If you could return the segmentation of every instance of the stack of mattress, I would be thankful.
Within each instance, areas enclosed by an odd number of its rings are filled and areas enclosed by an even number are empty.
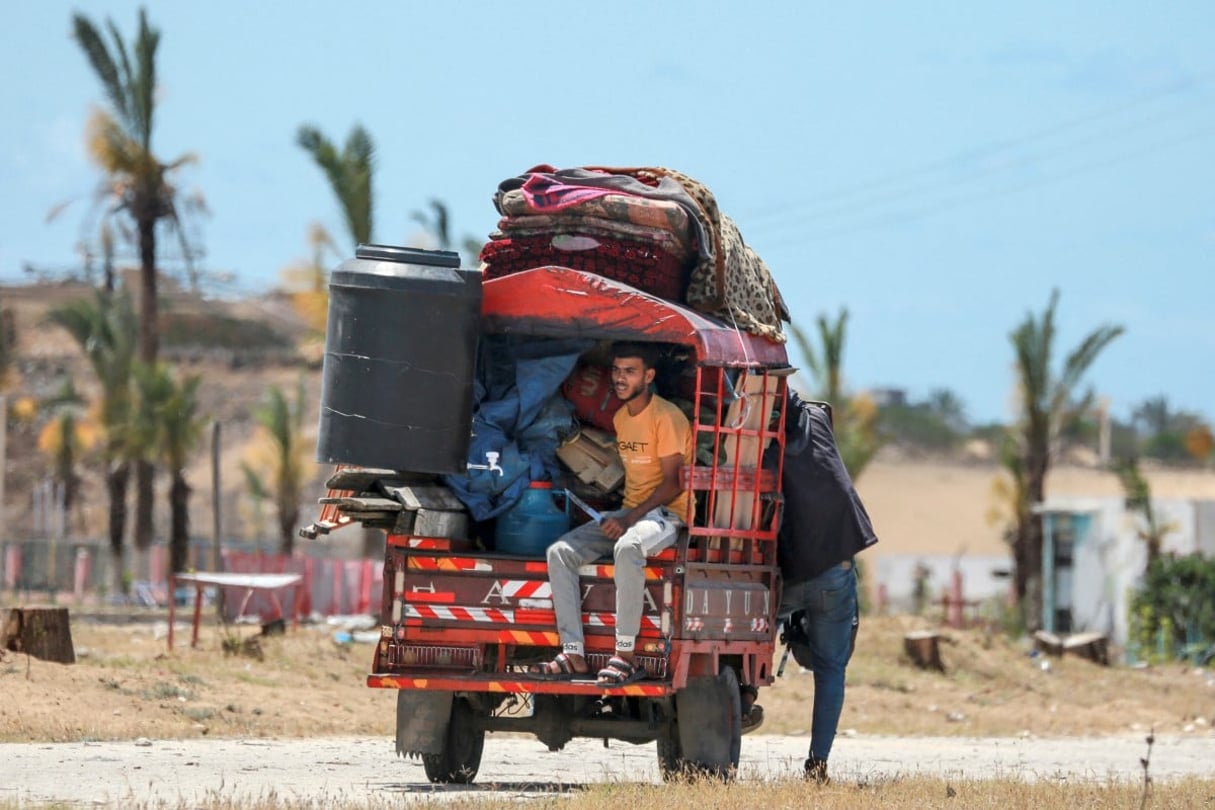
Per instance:
[[[522,177],[504,183],[494,201],[503,219],[481,253],[486,278],[493,278],[540,266],[557,265],[595,273],[669,300],[682,301],[689,271],[698,256],[688,212],[675,201],[641,195],[655,190],[638,180],[620,175],[599,175],[611,185],[592,185],[563,173],[533,170]]]
[[[684,304],[732,323],[735,327],[780,342],[785,340],[781,325],[789,316],[767,266],[743,240],[735,223],[719,211],[714,196],[703,184],[677,171],[660,168],[616,168],[588,167],[558,170],[544,164],[501,183],[493,200],[502,219],[480,255],[487,280],[538,267],[554,265],[595,273],[659,297]]]

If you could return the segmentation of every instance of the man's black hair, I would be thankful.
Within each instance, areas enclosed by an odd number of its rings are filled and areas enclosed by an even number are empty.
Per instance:
[[[612,344],[612,359],[637,357],[641,359],[646,369],[655,369],[660,356],[659,348],[655,344],[632,341],[618,341]]]

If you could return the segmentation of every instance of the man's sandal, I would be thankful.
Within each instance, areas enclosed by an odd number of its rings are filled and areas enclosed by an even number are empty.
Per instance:
[[[586,677],[590,672],[576,670],[570,657],[563,653],[559,653],[553,660],[529,667],[529,675],[544,680],[570,680],[581,676]]]
[[[629,661],[617,656],[612,656],[604,668],[597,673],[596,685],[600,687],[617,687],[636,682],[647,677],[647,673],[644,666]]]

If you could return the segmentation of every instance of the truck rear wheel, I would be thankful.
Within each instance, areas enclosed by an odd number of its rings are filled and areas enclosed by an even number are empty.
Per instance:
[[[484,745],[485,729],[481,718],[466,698],[455,698],[452,703],[451,713],[441,753],[423,755],[422,759],[425,772],[430,782],[468,784],[474,780],[478,772]]]
[[[687,686],[675,694],[676,721],[657,740],[659,766],[665,781],[679,777],[703,775],[727,779],[733,778],[738,766],[741,750],[741,701],[737,676],[732,667],[725,665],[716,677],[700,677],[689,679]]]

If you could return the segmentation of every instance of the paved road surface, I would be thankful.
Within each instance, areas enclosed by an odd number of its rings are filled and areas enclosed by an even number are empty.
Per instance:
[[[413,795],[433,797],[435,788],[427,782],[420,762],[397,758],[391,739],[326,738],[307,740],[223,740],[213,739],[57,744],[0,744],[0,798],[16,802],[79,802],[97,806],[125,807],[137,802],[194,803],[208,796],[235,799],[270,795],[362,804],[372,797],[397,803]],[[1147,751],[1143,735],[1095,739],[930,738],[859,736],[838,739],[831,767],[837,779],[875,779],[918,773],[962,779],[1013,776],[1030,779],[1066,775],[1094,780],[1142,778],[1139,758]],[[552,753],[534,739],[489,735],[476,787],[443,788],[453,796],[492,791],[519,797],[605,781],[660,782],[654,744],[636,746],[615,742],[606,750],[598,740],[573,740],[563,751]],[[1215,778],[1215,733],[1157,738],[1151,757],[1151,773],[1158,780],[1193,774]],[[744,738],[740,779],[780,778],[799,772],[808,738],[757,735]]]

